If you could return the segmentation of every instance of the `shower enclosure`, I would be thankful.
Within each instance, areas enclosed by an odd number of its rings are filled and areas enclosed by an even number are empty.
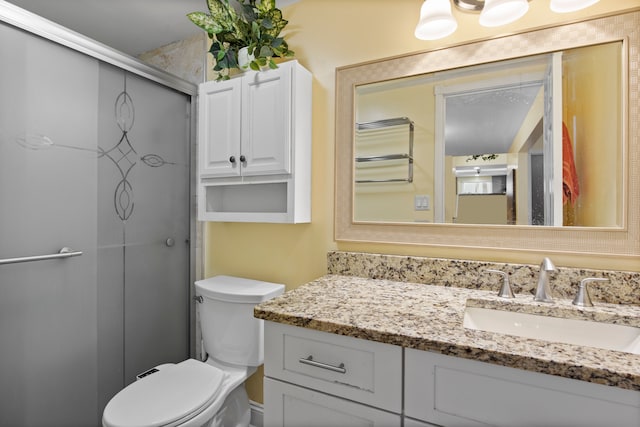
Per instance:
[[[191,243],[194,233],[191,161],[193,139],[192,100],[196,86],[162,73],[18,9],[0,3],[0,426],[99,426],[102,409],[109,399],[142,372],[161,363],[181,361],[189,357],[190,311],[190,286],[194,277]]]

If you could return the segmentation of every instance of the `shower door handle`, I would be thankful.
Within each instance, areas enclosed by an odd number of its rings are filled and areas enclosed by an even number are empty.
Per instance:
[[[12,258],[0,259],[0,265],[27,262],[47,260],[73,257],[82,255],[82,251],[75,251],[67,247],[63,247],[58,253],[52,254],[32,256]]]

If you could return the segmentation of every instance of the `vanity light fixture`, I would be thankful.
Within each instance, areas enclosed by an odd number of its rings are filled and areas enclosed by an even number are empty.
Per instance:
[[[515,21],[525,15],[529,8],[528,1],[526,0],[485,0],[484,5],[480,14],[479,22],[482,26],[489,27],[495,27],[508,24]]]
[[[515,21],[526,14],[529,7],[528,2],[533,0],[451,0],[460,11],[480,13],[479,23],[483,26],[494,27],[508,24]],[[458,24],[452,13],[450,0],[425,0],[421,7],[420,18],[414,33],[417,38],[423,40],[434,40],[443,38],[453,33],[457,28]],[[591,6],[600,0],[551,0],[550,8],[553,12],[562,13],[573,12]]]
[[[495,165],[491,166],[482,166],[484,167],[476,166],[460,166],[451,168],[453,174],[456,178],[465,177],[488,176],[499,176],[508,175],[511,170],[516,169],[512,166],[502,165]]]
[[[451,10],[451,5],[449,0],[425,0],[421,8],[420,19],[415,31],[416,38],[423,40],[434,40],[446,37],[454,32],[457,28],[457,22],[453,16]]]
[[[585,8],[594,4],[600,0],[551,0],[550,9],[554,12],[560,13],[564,13],[573,12]]]

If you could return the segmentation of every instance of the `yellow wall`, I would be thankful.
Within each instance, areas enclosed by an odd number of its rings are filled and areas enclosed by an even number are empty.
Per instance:
[[[640,0],[604,0],[583,11],[569,14],[554,14],[548,10],[548,0],[530,1],[530,11],[523,19],[504,27],[489,29],[477,25],[477,16],[457,13],[459,28],[455,34],[441,41],[428,42],[417,40],[413,35],[421,4],[421,0],[302,0],[282,10],[289,22],[287,39],[298,60],[313,73],[312,223],[296,225],[229,223],[211,223],[207,225],[205,237],[205,275],[227,274],[285,283],[289,290],[326,273],[326,251],[337,249],[371,252],[472,259],[487,258],[510,262],[539,262],[538,255],[497,251],[487,254],[477,250],[450,248],[446,249],[379,244],[336,243],[333,239],[335,69],[342,66],[410,52],[429,50],[467,41],[575,20],[640,6]],[[572,265],[640,271],[637,261],[600,260],[568,255],[554,259],[557,265]],[[251,399],[262,402],[261,373],[252,378],[247,387]]]
[[[433,83],[424,83],[374,93],[360,94],[357,98],[357,122],[364,122],[401,117],[407,117],[414,122],[413,167],[413,183],[385,183],[379,184],[369,183],[357,184],[355,188],[354,218],[359,221],[369,220],[399,222],[433,222],[433,210],[414,211],[414,195],[429,195],[433,201],[434,191],[434,177],[433,173],[434,155],[434,131],[433,120],[434,110]],[[396,127],[404,132],[384,130],[380,129],[373,131],[362,132],[359,138],[362,144],[356,145],[356,155],[376,155],[409,153],[409,140],[408,125]],[[408,175],[408,164],[406,160],[388,162],[371,162],[360,164],[369,171],[368,179],[384,179],[395,178],[406,179]],[[371,138],[372,132],[389,135],[378,144]],[[376,147],[366,153],[367,146]],[[364,154],[359,154],[361,146]]]
[[[621,196],[618,192],[619,187],[623,189],[621,167],[622,151],[618,148],[622,146],[621,123],[619,119],[622,115],[620,99],[615,95],[621,92],[620,69],[614,65],[621,63],[620,42],[569,50],[563,63],[563,119],[567,126],[574,148],[574,155],[580,186],[580,194],[575,205],[575,225],[620,226],[622,222],[620,209],[613,208],[621,205]],[[596,64],[609,64],[612,66],[603,67]],[[616,169],[619,174],[612,174]],[[588,165],[599,165],[594,168]]]

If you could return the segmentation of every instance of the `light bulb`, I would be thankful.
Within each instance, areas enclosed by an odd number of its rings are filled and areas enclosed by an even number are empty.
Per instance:
[[[415,30],[415,37],[422,40],[434,40],[446,37],[454,32],[457,28],[457,22],[453,16],[451,10],[451,5],[449,0],[425,0],[421,8],[420,19]]]
[[[480,16],[479,22],[482,26],[493,27],[504,25],[515,21],[524,15],[528,10],[529,6],[527,0],[485,0],[485,4]]]
[[[598,2],[600,0],[551,0],[550,9],[554,12],[561,13],[565,13],[577,11],[590,6]]]

